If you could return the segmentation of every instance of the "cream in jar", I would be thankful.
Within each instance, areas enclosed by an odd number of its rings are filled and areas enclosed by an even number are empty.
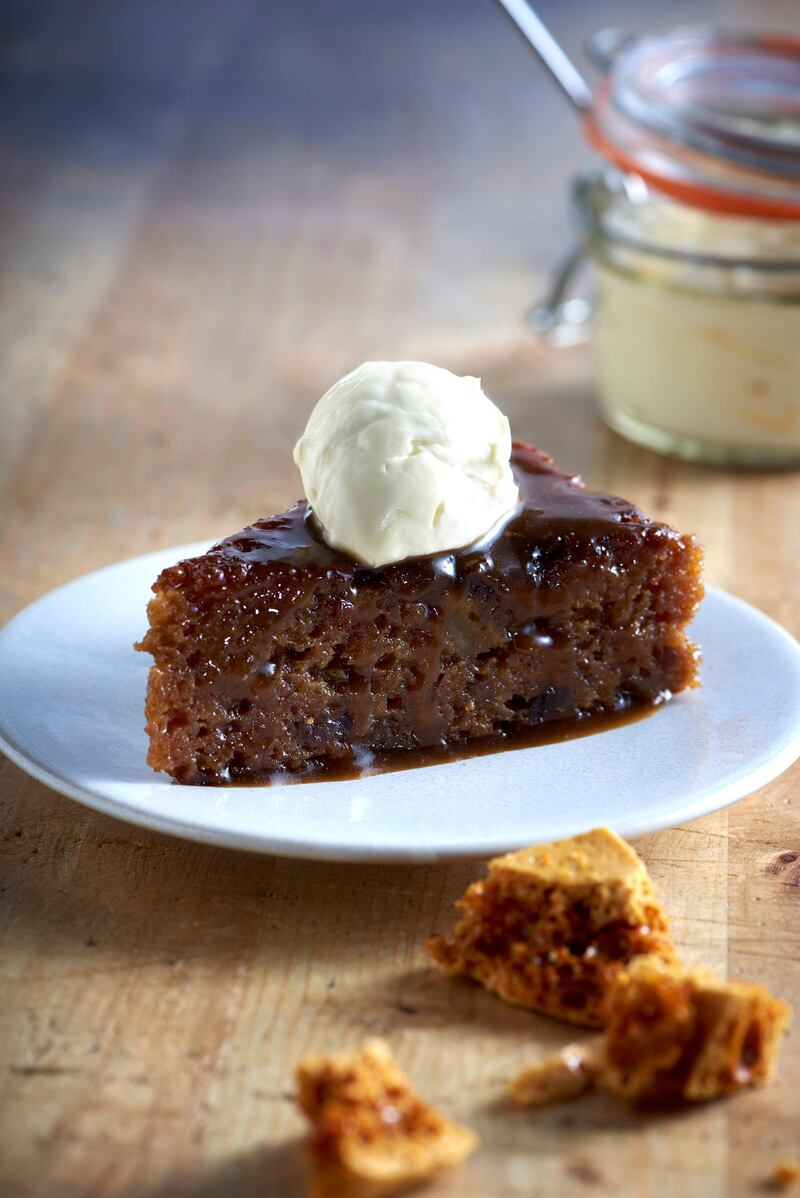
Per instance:
[[[800,222],[733,217],[692,209],[649,191],[640,179],[625,179],[610,169],[581,182],[578,202],[586,221],[589,251],[597,268],[596,348],[601,405],[607,422],[626,437],[663,452],[722,463],[789,464],[800,460]]]

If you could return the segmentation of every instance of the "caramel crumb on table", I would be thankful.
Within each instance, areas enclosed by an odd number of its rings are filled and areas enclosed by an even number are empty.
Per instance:
[[[510,1087],[510,1095],[517,1106],[528,1108],[536,1108],[575,1100],[596,1086],[598,1075],[598,1063],[596,1049],[587,1045],[569,1044],[540,1064],[526,1069],[515,1078]]]
[[[312,1124],[307,1146],[311,1160],[310,1195],[314,1198],[382,1198],[429,1179],[443,1169],[457,1165],[478,1146],[478,1138],[471,1130],[448,1119],[418,1097],[407,1077],[397,1067],[385,1042],[372,1038],[354,1053],[311,1057],[301,1062],[297,1069],[298,1103]]]
[[[450,939],[439,937],[428,942],[429,953],[445,973],[470,977],[507,1001],[583,1026],[602,1027],[606,995],[615,976],[634,958],[644,955],[670,961],[676,957],[666,917],[656,898],[653,884],[642,861],[630,846],[606,827],[579,836],[517,851],[491,861],[487,877],[471,885],[457,906],[462,916]]]
[[[785,1191],[800,1184],[800,1159],[786,1159],[777,1163],[769,1180],[769,1187],[776,1191]]]

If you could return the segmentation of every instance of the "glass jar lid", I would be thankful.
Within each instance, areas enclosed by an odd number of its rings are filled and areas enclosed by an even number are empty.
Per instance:
[[[587,121],[587,134],[597,149],[625,170],[641,175],[651,186],[695,206],[740,215],[800,219],[800,38],[687,28],[660,35],[617,37],[611,53],[603,55],[606,77],[598,88]]]

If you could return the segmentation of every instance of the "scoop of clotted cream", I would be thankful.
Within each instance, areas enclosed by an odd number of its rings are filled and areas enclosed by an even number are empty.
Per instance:
[[[308,498],[328,543],[374,568],[410,557],[459,548],[481,540],[515,509],[520,495],[510,466],[511,440],[508,420],[482,391],[479,378],[458,376],[445,369],[416,361],[366,362],[332,386],[315,407],[294,452]]]

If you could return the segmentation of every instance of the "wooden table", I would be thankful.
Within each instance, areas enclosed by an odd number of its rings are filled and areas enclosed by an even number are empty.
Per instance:
[[[109,3],[9,6],[0,39],[2,306],[2,618],[72,576],[135,553],[232,531],[298,495],[289,451],[316,396],[346,368],[368,357],[423,357],[481,376],[522,437],[543,445],[599,488],[625,493],[651,513],[698,533],[707,550],[707,575],[800,633],[800,484],[796,475],[737,474],[685,466],[638,451],[604,430],[594,412],[588,354],[546,350],[533,343],[520,318],[567,241],[566,181],[586,155],[562,105],[489,3],[378,5],[199,0],[187,6]],[[461,1198],[680,1194],[682,1198],[757,1193],[779,1157],[800,1153],[800,1034],[786,1039],[778,1080],[767,1090],[672,1117],[637,1116],[599,1098],[534,1116],[510,1113],[497,1101],[510,1074],[568,1037],[569,1031],[435,974],[422,948],[428,933],[449,926],[451,904],[482,865],[377,867],[297,863],[183,843],[90,813],[4,763],[0,768],[2,833],[0,1051],[3,1118],[0,1189],[5,1196],[294,1197],[302,1186],[291,1075],[298,1057],[384,1034],[428,1097],[479,1130],[484,1146],[464,1169],[429,1192]],[[735,807],[637,843],[659,885],[685,957],[764,984],[800,1003],[800,839],[796,769]],[[584,1],[544,9],[574,48],[601,17]],[[799,30],[796,5],[737,5],[737,16]],[[663,10],[629,2],[608,12],[620,24],[663,23]],[[696,4],[671,5],[669,19],[697,18]]]

